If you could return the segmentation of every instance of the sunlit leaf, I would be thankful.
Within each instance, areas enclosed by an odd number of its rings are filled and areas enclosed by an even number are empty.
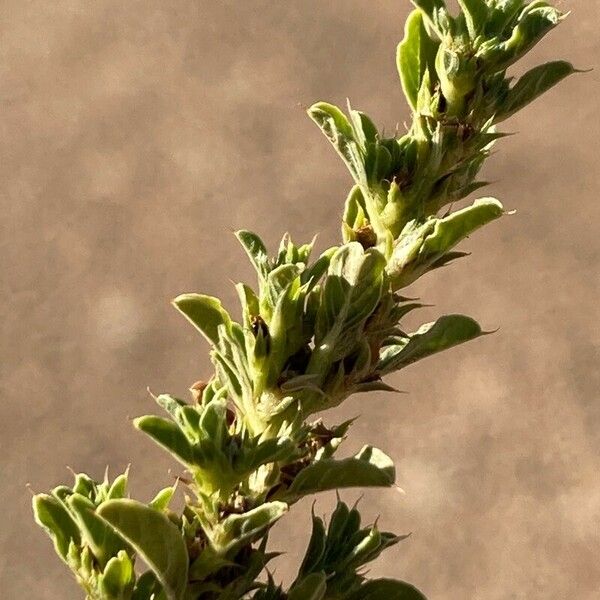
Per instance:
[[[354,135],[351,123],[340,109],[328,103],[320,102],[309,108],[308,113],[311,118],[319,127],[335,148],[346,164],[357,183],[366,183],[366,174],[364,166],[364,158]]]
[[[412,283],[433,266],[439,263],[443,256],[461,241],[475,231],[504,214],[503,208],[500,202],[492,198],[486,198],[475,201],[472,205],[457,211],[441,219],[431,218],[422,224],[412,223],[407,226],[394,248],[387,268],[395,289],[399,289]]]
[[[486,23],[489,18],[490,10],[485,0],[457,0],[463,12],[469,33],[471,38],[475,39],[483,29]]]
[[[414,333],[396,343],[391,343],[382,349],[377,367],[377,371],[383,375],[403,368],[412,363],[457,345],[481,336],[483,333],[478,323],[469,317],[461,315],[446,315],[431,323],[425,324]]]
[[[448,26],[449,22],[449,17],[447,8],[444,0],[411,0],[414,5],[422,11],[427,18],[429,25],[437,34],[441,38]]]
[[[425,29],[422,10],[416,9],[409,16],[405,26],[405,36],[402,42],[397,47],[397,66],[405,96],[413,109],[417,110],[417,100],[426,70],[434,68],[435,56],[439,44],[433,41]]]
[[[268,257],[268,252],[261,238],[255,233],[245,230],[236,231],[236,236],[246,252],[250,260],[260,277],[265,278],[268,274],[269,270]]]
[[[171,421],[157,416],[148,415],[134,419],[134,426],[148,435],[157,443],[169,451],[174,457],[185,465],[189,465],[194,464],[194,454],[193,449],[188,440],[178,425]]]
[[[290,500],[314,493],[348,487],[388,487],[394,484],[395,478],[395,469],[392,460],[380,450],[366,445],[355,457],[341,460],[325,459],[315,462],[308,466],[299,473],[283,498]]]
[[[133,563],[125,551],[120,551],[117,556],[111,558],[106,565],[100,578],[99,585],[100,590],[107,599],[114,600],[129,600],[135,583],[135,576]]]
[[[65,561],[71,540],[80,543],[80,533],[77,525],[63,504],[55,497],[45,494],[38,494],[33,497],[32,503],[35,520],[48,534],[52,538],[57,554]]]
[[[199,294],[190,293],[181,295],[174,299],[173,304],[205,337],[209,342],[216,345],[219,340],[218,327],[224,325],[228,330],[231,326],[231,320],[229,316],[218,299],[213,297]]]
[[[68,498],[66,502],[75,518],[77,522],[84,541],[90,548],[102,567],[106,564],[109,559],[114,556],[121,550],[125,548],[123,541],[97,514],[96,508],[92,502],[85,497],[75,492]]]
[[[168,600],[183,600],[187,582],[188,558],[186,547],[180,531],[162,512],[130,499],[110,500],[99,507],[98,514],[122,537],[126,540],[154,573],[161,584]]]
[[[262,504],[256,508],[241,514],[233,514],[225,518],[218,526],[212,535],[213,549],[220,555],[230,554],[244,545],[253,541],[284,515],[288,510],[288,505],[284,502],[275,501]]]
[[[308,370],[309,373],[325,373],[332,361],[342,358],[353,351],[360,339],[360,328],[376,307],[381,296],[384,277],[385,259],[376,249],[370,249],[365,251],[359,243],[353,242],[343,246],[332,256],[326,280],[323,285],[315,330],[315,347]]]
[[[496,123],[502,121],[508,118],[523,108],[577,70],[569,63],[565,61],[554,61],[536,67],[524,74],[510,90],[507,97],[502,104],[501,108],[495,119]]]

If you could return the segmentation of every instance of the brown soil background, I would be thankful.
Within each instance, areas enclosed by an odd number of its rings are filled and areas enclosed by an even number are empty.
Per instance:
[[[395,74],[394,54],[409,7],[408,0],[265,1],[3,0],[0,4],[1,92],[1,370],[0,437],[1,453],[0,598],[60,600],[82,597],[42,532],[32,524],[27,483],[42,491],[69,478],[65,465],[100,477],[107,463],[117,472],[131,462],[133,492],[144,499],[171,480],[173,463],[129,426],[128,417],[156,410],[144,389],[184,394],[188,384],[210,373],[205,344],[168,304],[181,291],[202,291],[220,296],[236,311],[231,281],[251,280],[251,272],[230,231],[243,226],[260,232],[273,246],[286,228],[300,241],[320,232],[320,249],[337,240],[340,210],[350,181],[342,164],[301,109],[319,99],[344,104],[346,96],[390,131],[409,116]],[[397,461],[398,482],[407,495],[391,490],[366,493],[362,504],[367,520],[380,514],[382,527],[414,534],[373,566],[372,574],[402,577],[421,587],[432,600],[595,599],[600,595],[600,512],[599,293],[598,71],[574,77],[506,125],[518,135],[501,142],[484,175],[495,183],[488,191],[519,211],[463,244],[474,256],[418,282],[410,291],[437,306],[419,315],[423,322],[442,312],[465,312],[499,333],[416,365],[391,380],[410,395],[355,397],[325,419],[330,423],[361,414],[344,451],[348,453],[367,442],[377,443]],[[585,68],[598,65],[600,1],[563,2],[574,14],[535,51],[528,64],[562,56]],[[309,528],[309,502],[304,502],[276,529],[272,546],[290,551],[278,563],[276,577],[291,576]],[[319,497],[317,511],[329,512],[334,498]],[[353,501],[358,490],[342,494]]]

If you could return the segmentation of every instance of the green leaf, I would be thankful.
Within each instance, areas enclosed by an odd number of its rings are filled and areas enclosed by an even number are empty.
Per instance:
[[[322,519],[316,516],[313,511],[312,518],[312,532],[306,552],[298,573],[298,579],[316,570],[321,563],[326,547],[326,533],[324,523]]]
[[[531,49],[550,31],[560,22],[562,15],[557,9],[540,0],[536,0],[525,7],[518,17],[518,21],[511,34],[510,38],[501,43],[495,43],[487,50],[482,53],[485,61],[490,63],[496,72],[507,68]]]
[[[490,9],[484,0],[457,0],[463,12],[469,33],[472,40],[476,39],[479,34],[483,29],[490,15]]]
[[[337,569],[340,560],[350,552],[356,535],[359,532],[361,519],[360,514],[355,507],[351,509],[344,503],[339,500],[337,505],[331,516],[329,526],[327,532],[327,543],[326,550],[323,560],[323,567],[326,572],[330,572]]]
[[[331,555],[331,551],[339,542],[343,542],[347,530],[351,537],[357,531],[360,525],[360,515],[356,509],[351,510],[346,503],[338,500],[336,507],[331,516],[327,533],[327,554]],[[327,556],[326,558],[331,558],[331,556]]]
[[[417,361],[457,345],[484,335],[478,323],[469,317],[461,315],[446,315],[434,322],[423,325],[417,331],[406,338],[399,339],[400,343],[387,345],[382,349],[376,371],[383,375],[403,368]]]
[[[218,344],[219,340],[219,326],[223,325],[228,332],[231,328],[231,319],[229,315],[222,306],[220,300],[214,297],[198,294],[191,293],[189,294],[183,294],[174,299],[173,304],[204,336],[208,341],[214,345]]]
[[[84,473],[79,473],[75,475],[75,482],[72,491],[88,498],[93,501],[95,501],[97,493],[96,482],[92,480],[89,476]]]
[[[348,110],[355,139],[361,148],[365,148],[367,144],[376,142],[379,137],[378,131],[372,120],[365,114],[359,111],[353,110],[348,101]]]
[[[326,576],[322,571],[317,573],[312,573],[293,586],[289,591],[287,596],[288,600],[322,600],[324,597],[327,589]]]
[[[360,186],[355,184],[351,189],[345,203],[342,226],[342,233],[344,242],[356,241],[356,231],[368,225],[364,200]]]
[[[446,8],[444,0],[411,0],[413,4],[424,12],[428,15],[433,15],[435,12]]]
[[[411,284],[436,263],[459,242],[481,227],[503,215],[503,206],[494,198],[485,198],[476,201],[470,206],[455,212],[442,219],[431,218],[422,224],[411,222],[404,229],[393,250],[388,266],[388,273],[396,290]]]
[[[215,447],[219,448],[223,446],[225,440],[228,439],[227,428],[227,401],[224,399],[214,399],[204,406],[199,423],[199,427],[202,435],[205,439],[210,440]]]
[[[255,233],[245,230],[236,231],[236,236],[246,252],[250,260],[258,274],[261,278],[265,278],[269,272],[269,259],[267,249],[260,237]]]
[[[436,260],[453,247],[460,241],[484,225],[502,216],[504,213],[502,204],[494,198],[484,198],[475,201],[471,206],[455,212],[436,222],[432,234],[425,239],[421,252],[427,257],[435,256]]]
[[[356,571],[362,566],[376,559],[384,550],[398,542],[402,538],[389,533],[380,532],[376,526],[362,530],[352,537],[353,547],[350,551],[337,566],[337,570],[351,570]]]
[[[203,581],[216,572],[225,567],[235,567],[236,563],[218,555],[209,547],[205,547],[197,558],[192,563],[189,570],[189,577],[190,581]]]
[[[372,248],[365,251],[358,242],[351,242],[339,248],[332,257],[327,276],[323,284],[315,331],[315,347],[306,373],[326,373],[331,363],[350,354],[355,348],[360,339],[360,329],[376,307],[381,296],[384,277],[385,259],[380,252]]]
[[[147,571],[138,578],[131,600],[165,600],[165,595],[160,584],[153,571]]]
[[[329,120],[332,131],[347,138],[353,138],[353,131],[351,123],[343,112],[337,107],[331,104],[324,102],[319,102],[309,108],[309,114],[314,120],[316,116],[320,120]]]
[[[216,553],[221,556],[228,554],[233,554],[236,550],[253,541],[262,534],[288,511],[288,503],[277,501],[265,503],[245,513],[230,515],[220,523],[213,533],[211,540]]]
[[[182,600],[186,589],[188,565],[188,555],[182,535],[176,526],[161,512],[130,499],[109,500],[99,508],[98,513],[122,538],[126,540],[151,569],[163,587],[167,600]]]
[[[125,497],[127,493],[128,475],[128,470],[126,472],[118,476],[113,482],[108,491],[107,495],[107,499],[116,499]]]
[[[243,454],[240,457],[240,461],[234,463],[234,467],[238,472],[251,473],[263,465],[288,459],[296,449],[296,445],[292,439],[283,436],[265,440],[251,448],[245,449]]]
[[[335,148],[346,164],[357,183],[366,184],[367,180],[364,165],[364,158],[353,132],[352,125],[344,113],[336,106],[324,102],[320,102],[309,108],[308,113],[310,117],[319,127]]]
[[[294,501],[304,496],[318,492],[350,487],[388,487],[394,484],[395,478],[395,470],[392,460],[380,450],[366,445],[355,457],[341,460],[324,459],[313,463],[302,470],[296,477],[284,496],[284,500]]]
[[[523,108],[567,77],[577,71],[571,64],[565,61],[554,61],[535,67],[522,76],[517,82],[509,91],[507,96],[495,118],[495,122],[500,122],[508,118]]]
[[[174,485],[160,490],[149,504],[153,508],[160,511],[164,511],[168,509],[171,500],[174,494],[176,489],[176,485]]]
[[[299,275],[301,270],[296,264],[282,264],[271,271],[268,276],[266,284],[266,298],[269,304],[267,310],[270,312],[275,308],[280,298]]]
[[[386,179],[390,173],[390,170],[392,158],[389,149],[383,145],[376,142],[367,144],[365,163],[365,170],[367,174],[367,179],[370,184],[375,185],[379,185],[382,179]]]
[[[327,270],[330,263],[331,257],[337,248],[333,247],[323,252],[319,258],[304,270],[301,274],[301,284],[307,286],[307,292],[314,288]]]
[[[161,394],[154,398],[156,403],[168,413],[176,422],[180,423],[181,413],[181,408],[187,405],[183,400],[176,398],[169,394]]]
[[[161,446],[168,450],[173,456],[183,464],[187,466],[195,464],[193,448],[184,433],[175,423],[157,416],[148,415],[134,419],[134,426],[141,431],[145,433]]]
[[[260,314],[259,304],[259,300],[254,290],[247,285],[239,282],[236,286],[236,290],[242,306],[244,317],[244,322],[246,329],[250,329],[252,322],[252,318]]]
[[[416,7],[422,11],[427,18],[430,26],[437,34],[441,39],[444,35],[444,34],[450,23],[450,19],[446,5],[444,0],[410,0]]]
[[[109,560],[102,574],[99,579],[99,587],[104,597],[111,600],[129,600],[135,583],[135,576],[133,564],[130,558],[126,552],[122,550],[114,557]]]
[[[360,531],[354,538],[355,544],[351,551],[347,554],[339,564],[338,570],[346,570],[350,569],[355,571],[363,565],[375,559],[382,552],[382,535],[376,527]]]
[[[77,525],[63,504],[55,497],[45,494],[38,494],[33,497],[32,503],[35,521],[46,531],[53,541],[56,552],[66,562],[70,542],[73,541],[77,544],[80,544],[80,533]]]
[[[346,600],[426,600],[426,597],[413,586],[407,583],[400,581],[388,579],[369,580],[365,583],[357,590],[348,596]]]
[[[417,99],[427,67],[434,73],[435,57],[439,44],[431,39],[424,26],[422,10],[415,9],[409,16],[405,26],[405,36],[402,42],[397,46],[397,66],[403,90],[405,95],[413,110],[417,111]]]
[[[490,36],[501,37],[507,27],[512,24],[516,17],[523,7],[523,0],[502,0],[502,2],[491,9],[491,14],[486,25],[486,30]]]
[[[79,526],[83,538],[102,567],[106,565],[110,558],[117,555],[117,553],[125,548],[123,541],[98,515],[92,502],[84,496],[75,492],[66,501]]]

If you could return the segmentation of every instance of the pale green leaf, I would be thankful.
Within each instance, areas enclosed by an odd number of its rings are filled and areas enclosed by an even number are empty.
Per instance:
[[[167,510],[172,499],[176,489],[176,485],[174,485],[163,489],[158,492],[149,504],[149,506],[157,510],[161,511],[165,511]]]
[[[109,560],[99,579],[99,586],[105,598],[112,600],[129,600],[135,583],[135,576],[133,563],[127,553],[122,550],[114,557]]]
[[[213,550],[219,555],[233,554],[235,550],[255,540],[288,511],[288,503],[277,501],[265,503],[247,512],[240,514],[233,514],[224,519],[217,527],[212,535]]]
[[[371,119],[365,114],[359,111],[353,110],[348,101],[348,114],[349,114],[355,140],[362,149],[366,148],[367,144],[377,141],[379,134],[375,125]]]
[[[475,201],[472,205],[453,213],[442,219],[431,218],[422,224],[410,223],[404,229],[393,250],[391,258],[388,264],[388,273],[396,290],[411,284],[434,265],[439,264],[440,259],[462,240],[481,227],[503,215],[503,206],[494,198],[485,198]]]
[[[98,513],[122,538],[126,540],[154,573],[161,584],[168,600],[183,600],[187,582],[188,558],[186,547],[180,531],[162,512],[129,499],[107,501],[99,508]]]
[[[267,276],[269,272],[269,261],[267,249],[260,237],[255,233],[245,230],[239,230],[235,235],[243,247],[255,269],[260,277],[263,278]]]
[[[302,470],[296,477],[283,498],[287,500],[295,500],[307,495],[324,491],[350,487],[388,487],[394,484],[395,478],[395,468],[390,458],[380,450],[366,445],[355,457],[341,460],[324,459],[311,464]]]
[[[125,548],[124,542],[98,515],[95,506],[90,500],[78,493],[74,493],[65,501],[77,521],[80,530],[85,543],[92,551],[95,557],[103,568],[106,565],[109,559],[116,555],[121,550]]]
[[[157,443],[166,449],[178,460],[186,466],[194,464],[194,454],[193,449],[187,438],[178,425],[166,419],[152,415],[148,415],[134,419],[134,426],[148,435]]]
[[[491,14],[486,25],[486,31],[494,35],[499,37],[503,34],[505,30],[514,20],[523,7],[523,0],[501,0],[501,2],[491,9]]]
[[[218,344],[219,340],[219,326],[223,325],[227,330],[231,330],[231,320],[229,315],[222,306],[221,302],[216,298],[199,294],[192,293],[181,295],[174,299],[173,304],[204,336],[208,341],[214,345]]]
[[[239,461],[234,461],[234,469],[238,472],[245,473],[249,473],[254,471],[262,465],[280,461],[288,459],[296,449],[296,445],[292,439],[283,436],[265,440],[265,441],[258,443],[254,447],[245,449],[244,453],[239,456]]]
[[[75,482],[73,487],[72,492],[80,494],[88,498],[93,501],[95,500],[97,492],[96,482],[90,478],[87,474],[83,473],[79,473],[75,475]]]
[[[364,156],[355,137],[351,123],[341,110],[335,106],[321,101],[309,108],[308,113],[310,117],[319,127],[335,148],[346,164],[356,182],[362,184],[366,184],[366,174],[364,166]]]
[[[553,87],[568,76],[576,72],[576,69],[569,63],[565,61],[554,61],[536,67],[525,73],[509,91],[508,94],[495,118],[495,122],[500,122],[508,118],[523,108]]]
[[[166,598],[161,585],[153,571],[147,571],[138,578],[131,600],[166,600]]]
[[[439,44],[432,40],[425,28],[423,20],[423,12],[417,8],[409,16],[405,26],[405,36],[402,42],[397,47],[397,66],[404,93],[413,110],[417,110],[417,101],[423,78],[427,68],[433,69],[437,48]]]
[[[550,31],[559,23],[562,16],[559,10],[549,5],[545,2],[535,1],[526,6],[519,16],[518,21],[512,32],[510,37],[501,43],[495,43],[487,50],[483,52],[482,57],[493,66],[495,71],[506,69],[531,49]]]
[[[325,373],[333,361],[340,359],[354,351],[360,339],[360,330],[377,305],[381,296],[384,277],[385,259],[382,254],[373,248],[365,251],[358,242],[351,242],[339,248],[331,258],[327,276],[322,286],[320,302],[315,330],[315,346],[307,373]]]
[[[46,531],[53,541],[56,552],[62,559],[66,561],[68,551],[70,542],[80,543],[80,532],[77,525],[63,504],[55,497],[45,494],[38,494],[33,497],[32,503],[35,521]]]
[[[484,0],[457,0],[463,12],[469,33],[472,40],[476,39],[479,34],[483,29],[490,15],[490,10]]]
[[[441,39],[449,25],[450,17],[444,0],[410,0],[419,9],[420,9],[427,18],[429,25]]]
[[[481,227],[503,215],[503,205],[494,198],[484,198],[476,201],[470,206],[455,212],[436,222],[433,232],[425,240],[421,250],[422,254],[428,258],[434,256],[436,260],[439,258],[463,239]]]
[[[107,495],[107,499],[116,499],[125,497],[127,493],[128,475],[128,471],[118,476],[113,482],[108,491]]]
[[[423,325],[414,333],[405,338],[401,338],[397,344],[391,344],[383,347],[377,367],[377,371],[383,375],[403,368],[410,364],[439,352],[481,336],[483,333],[478,323],[469,317],[461,315],[446,315],[434,322]]]
[[[259,300],[254,290],[245,284],[241,283],[236,284],[236,289],[244,314],[244,323],[247,329],[250,327],[252,318],[260,314],[259,305]]]

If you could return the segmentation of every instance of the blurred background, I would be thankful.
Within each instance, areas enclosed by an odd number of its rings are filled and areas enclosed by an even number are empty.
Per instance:
[[[101,477],[108,463],[115,474],[131,462],[132,491],[143,500],[171,481],[179,469],[129,424],[131,417],[156,410],[145,388],[185,396],[189,384],[210,374],[206,344],[168,304],[177,293],[196,290],[219,296],[237,312],[233,281],[251,281],[252,273],[231,232],[240,227],[256,230],[273,246],[286,229],[300,242],[318,232],[320,250],[338,241],[340,213],[350,180],[339,158],[303,112],[316,99],[344,104],[347,96],[389,133],[409,117],[395,72],[395,49],[410,7],[408,0],[297,0],[288,2],[209,0],[55,0],[1,0],[0,116],[1,266],[0,411],[0,597],[60,600],[82,597],[42,531],[31,520],[29,484],[39,492],[71,478],[65,466]],[[600,576],[599,227],[599,72],[573,77],[504,126],[519,135],[502,140],[483,174],[494,183],[488,192],[519,212],[488,227],[461,247],[474,255],[419,281],[409,292],[436,306],[417,316],[423,322],[443,312],[465,312],[498,333],[420,363],[391,379],[410,394],[358,396],[325,417],[329,424],[360,414],[344,450],[347,454],[371,441],[394,457],[405,496],[392,489],[366,493],[361,505],[368,520],[380,515],[382,528],[413,535],[372,567],[373,575],[404,578],[422,588],[431,600],[598,599]],[[600,1],[562,2],[573,15],[532,53],[528,65],[561,57],[583,68],[598,66]],[[309,502],[303,503],[275,529],[272,548],[289,551],[277,562],[276,577],[287,579],[294,573],[309,530]],[[327,514],[335,498],[319,496],[316,511]],[[342,496],[352,502],[361,492],[351,490]]]

